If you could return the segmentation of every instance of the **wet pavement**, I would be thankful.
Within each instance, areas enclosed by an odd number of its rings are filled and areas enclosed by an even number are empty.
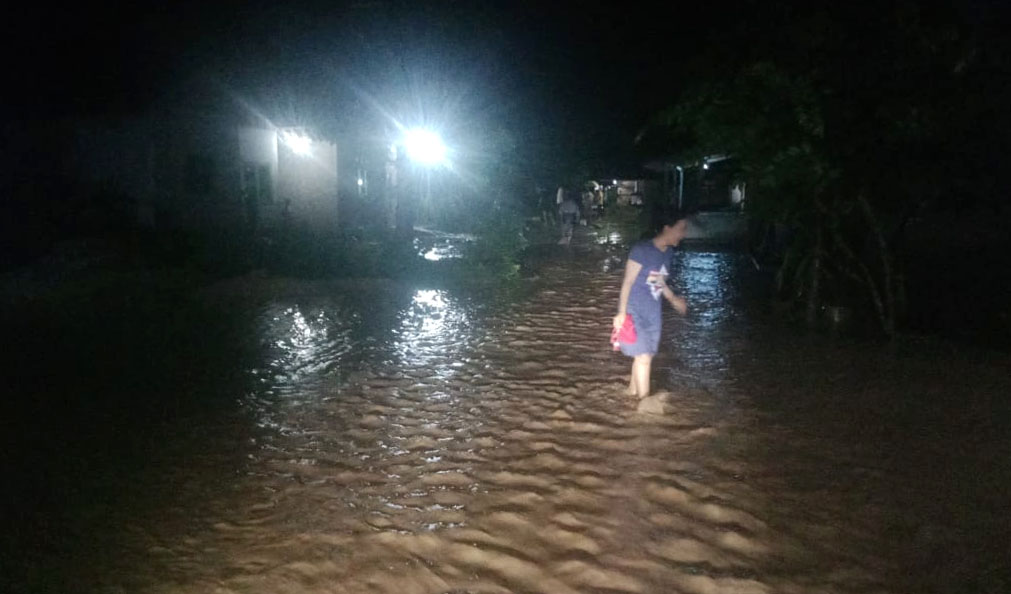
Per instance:
[[[653,368],[655,388],[671,393],[672,415],[644,416],[621,394],[629,363],[606,344],[625,251],[621,236],[588,236],[572,247],[545,249],[520,293],[406,287],[379,281],[341,292],[323,283],[276,290],[244,311],[255,347],[239,381],[221,388],[223,407],[176,428],[157,459],[101,515],[102,532],[68,562],[81,589],[108,592],[373,592],[377,593],[606,592],[762,593],[841,592],[998,592],[1009,586],[1011,474],[1006,399],[1011,392],[1008,356],[922,341],[896,346],[840,342],[785,329],[749,296],[749,261],[733,253],[680,252],[672,281],[692,307],[685,319],[666,312],[662,351]]]

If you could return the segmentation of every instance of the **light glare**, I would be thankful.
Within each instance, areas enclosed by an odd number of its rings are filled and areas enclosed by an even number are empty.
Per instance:
[[[295,154],[303,156],[311,155],[312,151],[312,143],[311,139],[293,132],[287,131],[282,133],[282,140]]]
[[[446,148],[438,134],[429,130],[419,128],[410,130],[405,135],[404,144],[411,159],[422,164],[431,165],[443,162],[446,157]]]

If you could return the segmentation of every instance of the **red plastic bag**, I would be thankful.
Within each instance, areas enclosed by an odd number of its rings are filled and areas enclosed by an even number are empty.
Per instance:
[[[634,322],[631,315],[626,314],[623,324],[621,328],[612,330],[611,341],[614,350],[619,350],[621,342],[628,344],[636,342],[637,336]]]

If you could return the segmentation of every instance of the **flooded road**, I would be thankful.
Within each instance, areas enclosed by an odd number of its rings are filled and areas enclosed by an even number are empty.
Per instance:
[[[897,347],[836,343],[781,328],[744,294],[748,263],[735,254],[682,252],[672,279],[690,302],[690,315],[679,319],[668,311],[661,354],[653,366],[656,388],[670,392],[676,412],[663,416],[640,415],[620,391],[627,382],[628,360],[608,348],[609,321],[616,304],[624,248],[586,238],[579,245],[544,256],[522,298],[369,283],[352,296],[312,284],[275,292],[250,310],[250,339],[258,345],[240,383],[220,399],[231,404],[179,428],[159,458],[121,496],[126,503],[102,509],[104,532],[77,564],[81,589],[109,592],[575,593],[998,592],[1008,585],[1010,483],[1007,417],[996,415],[1011,389],[1007,356],[920,343]]]

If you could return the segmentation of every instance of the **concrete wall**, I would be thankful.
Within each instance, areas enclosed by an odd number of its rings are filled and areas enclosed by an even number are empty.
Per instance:
[[[291,216],[326,227],[337,225],[337,146],[332,143],[314,139],[309,155],[296,154],[281,140],[277,128],[235,127],[220,122],[195,119],[176,122],[139,118],[112,122],[97,122],[81,127],[77,132],[73,158],[76,175],[83,181],[127,195],[136,201],[138,221],[143,224],[191,227],[240,225],[249,220],[248,206],[244,204],[244,190],[248,189],[250,167],[269,172],[270,193],[260,199],[258,220],[265,222],[279,215],[288,200]]]
[[[314,139],[311,144],[310,154],[297,154],[283,142],[278,143],[277,201],[283,204],[290,199],[290,212],[293,218],[304,221],[317,228],[337,227],[338,219],[338,191],[337,148],[335,144]]]
[[[278,150],[277,131],[272,129],[243,127],[238,130],[238,137],[239,159],[244,164],[249,163],[268,167],[271,175],[273,192],[276,193],[276,182],[278,174]]]

